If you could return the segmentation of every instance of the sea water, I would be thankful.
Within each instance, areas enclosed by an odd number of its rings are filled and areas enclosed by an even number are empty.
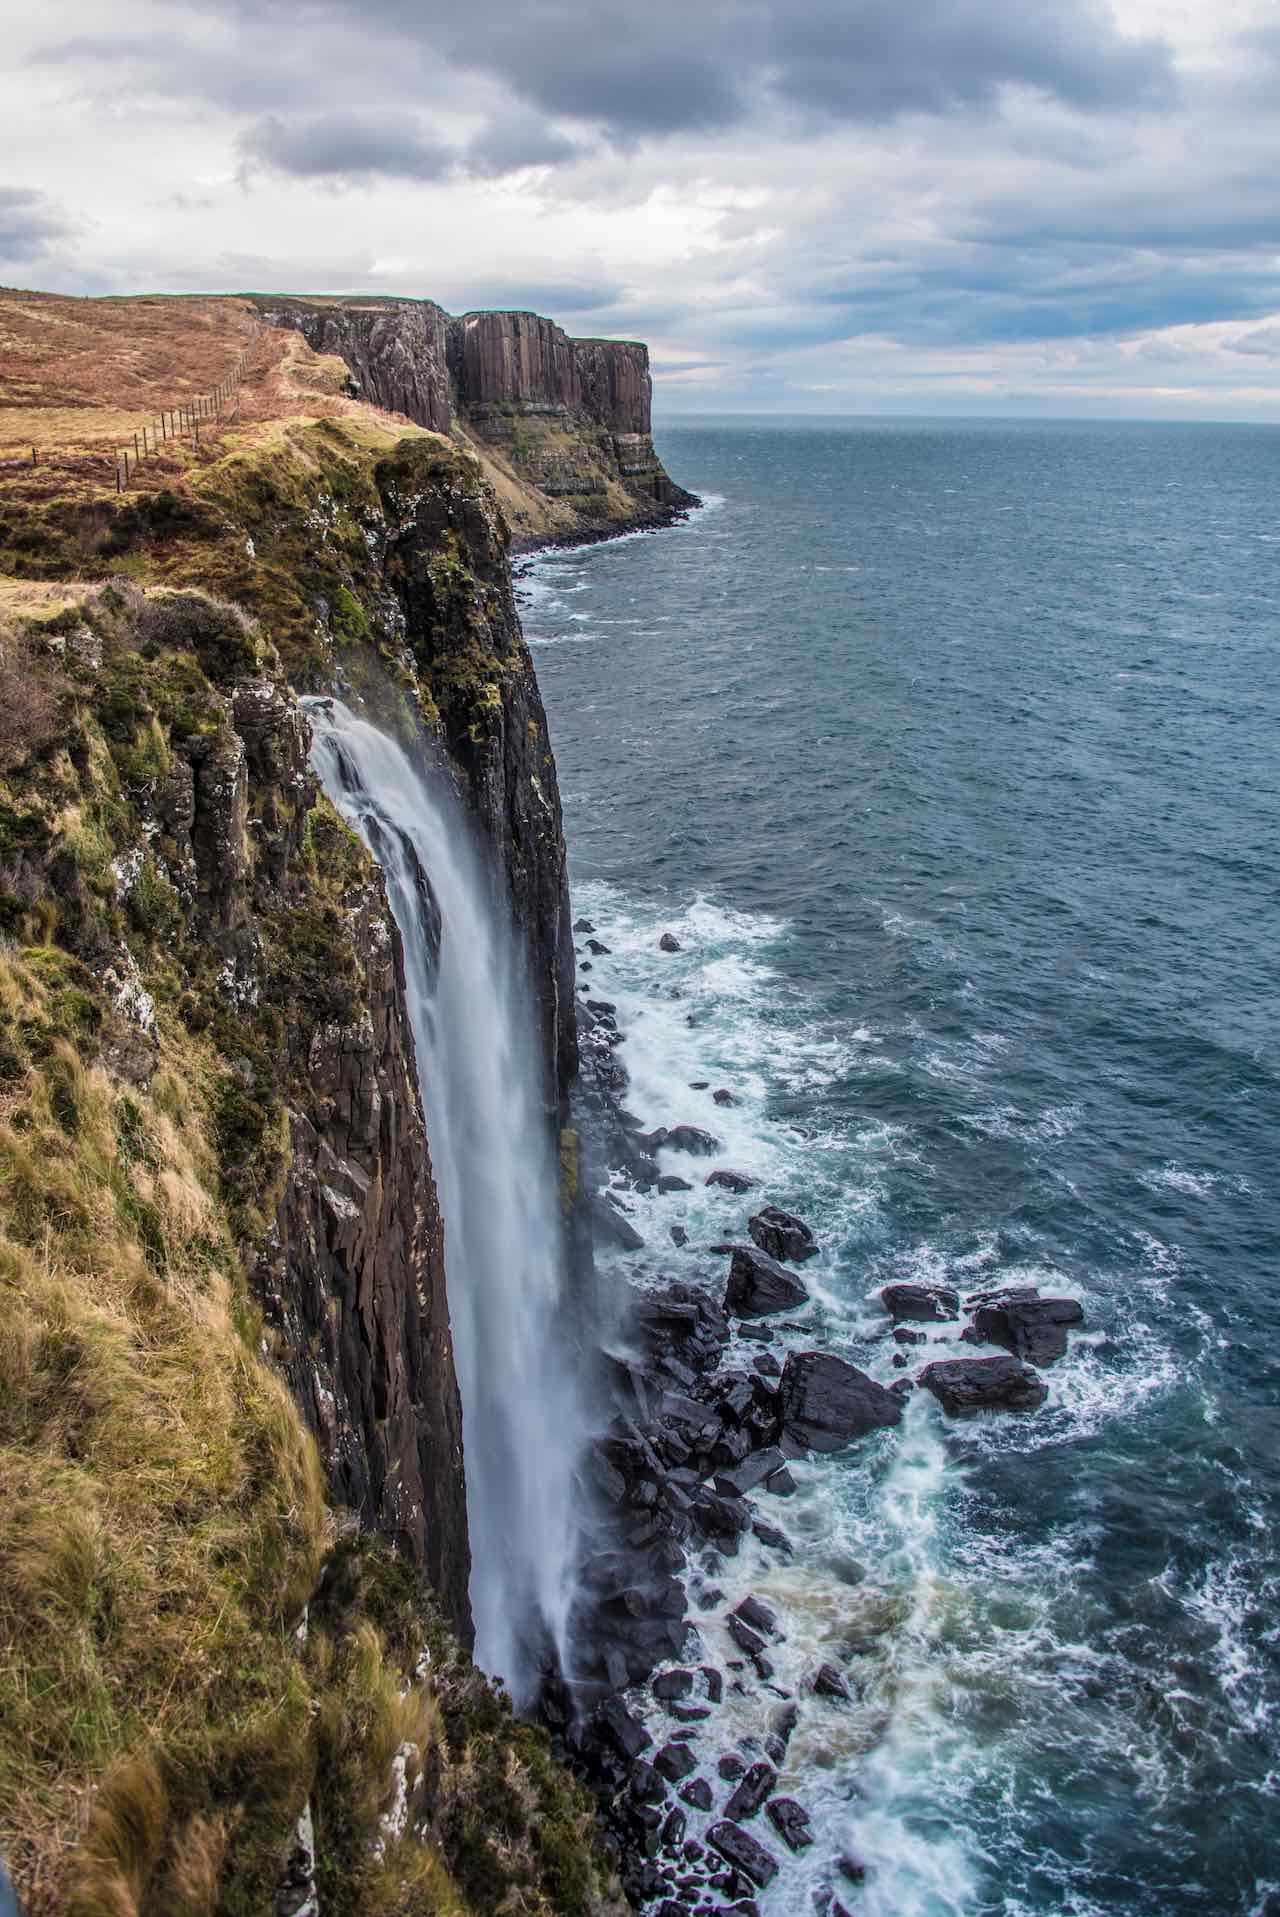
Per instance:
[[[1018,1281],[1081,1299],[1087,1318],[1036,1414],[953,1425],[919,1392],[900,1427],[796,1467],[797,1495],[758,1503],[793,1541],[790,1559],[751,1542],[718,1580],[725,1598],[694,1614],[709,1654],[727,1657],[726,1607],[753,1590],[783,1615],[776,1683],[804,1699],[779,1786],[811,1810],[819,1840],[760,1901],[773,1914],[804,1912],[827,1885],[864,1917],[1245,1916],[1280,1882],[1280,1367],[1280,973],[1280,429],[710,419],[665,429],[663,459],[707,504],[679,528],[536,558],[523,577],[524,617],[553,727],[578,913],[607,946],[581,984],[620,1007],[630,1107],[645,1125],[698,1123],[722,1141],[715,1161],[664,1158],[695,1190],[629,1201],[648,1248],[630,1274],[719,1277],[709,1244],[739,1235],[759,1195],[808,1219],[823,1250],[803,1271],[814,1297],[773,1348],[831,1348],[887,1383],[898,1376],[877,1289],[899,1278],[977,1287]],[[772,1699],[730,1696],[698,1752],[709,1764],[731,1742],[763,1735]],[[804,1680],[826,1659],[849,1675],[851,1703],[809,1698]],[[764,1191],[739,1199],[702,1183],[712,1163],[752,1173]],[[861,1888],[830,1874],[842,1851],[867,1865]]]

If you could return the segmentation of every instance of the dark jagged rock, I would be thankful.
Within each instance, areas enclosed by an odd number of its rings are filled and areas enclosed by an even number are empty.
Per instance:
[[[669,1234],[673,1244],[678,1248],[684,1248],[688,1242],[688,1232],[683,1226],[677,1224],[669,1227]]]
[[[775,1446],[755,1453],[736,1465],[717,1471],[713,1481],[715,1489],[722,1496],[737,1498],[743,1497],[784,1466],[783,1454]]]
[[[608,1192],[595,1194],[591,1202],[592,1221],[600,1239],[626,1250],[642,1250],[645,1241],[629,1220],[621,1206]]]
[[[777,1616],[770,1608],[754,1595],[750,1595],[737,1605],[731,1615],[739,1619],[753,1630],[768,1636],[776,1636],[778,1631]]]
[[[947,1414],[954,1417],[970,1416],[981,1412],[999,1410],[1023,1412],[1037,1409],[1047,1398],[1047,1388],[1034,1369],[1014,1357],[941,1361],[928,1366],[920,1373],[919,1382],[935,1396]]]
[[[727,1781],[736,1781],[744,1776],[747,1768],[745,1761],[735,1753],[730,1753],[721,1757],[718,1762],[718,1769],[720,1777]]]
[[[733,1868],[740,1871],[761,1889],[766,1888],[776,1875],[779,1867],[775,1858],[748,1833],[741,1830],[737,1823],[724,1821],[712,1826],[707,1833],[707,1840]]]
[[[967,1341],[999,1344],[1016,1357],[1037,1366],[1044,1366],[1065,1355],[1068,1345],[1067,1328],[1083,1324],[1083,1311],[1078,1301],[1071,1299],[1034,1297],[1029,1299],[1005,1299],[981,1305],[975,1310],[972,1326],[961,1335]]]
[[[794,1309],[808,1300],[808,1291],[800,1280],[761,1250],[740,1246],[733,1250],[725,1298],[725,1311],[739,1317],[758,1317]]]
[[[682,949],[680,943],[671,932],[666,931],[661,936],[658,942],[660,949],[666,953],[676,953]]]
[[[812,1688],[816,1694],[850,1702],[852,1693],[846,1679],[831,1663],[824,1663],[819,1667],[812,1680]]]
[[[687,1826],[687,1816],[683,1810],[672,1807],[662,1827],[661,1840],[664,1847],[671,1851],[679,1849],[683,1842]]]
[[[902,1409],[893,1395],[850,1364],[830,1354],[812,1352],[788,1356],[779,1388],[784,1435],[805,1448],[831,1452],[874,1430],[899,1423]]]
[[[814,1841],[813,1832],[808,1814],[795,1800],[784,1797],[772,1798],[766,1807],[766,1814],[791,1851],[796,1854],[811,1846]]]
[[[892,1336],[895,1343],[902,1347],[911,1347],[927,1343],[927,1336],[924,1332],[913,1330],[908,1326],[900,1325],[895,1327]]]
[[[765,1652],[765,1639],[739,1616],[731,1615],[727,1622],[729,1633],[738,1647],[753,1659],[762,1657]]]
[[[619,1699],[609,1699],[597,1708],[596,1723],[601,1732],[625,1760],[635,1761],[653,1742],[651,1735]]]
[[[765,1484],[765,1489],[772,1495],[786,1497],[794,1494],[797,1487],[795,1478],[786,1465],[771,1473]]]
[[[672,1742],[664,1746],[653,1760],[655,1768],[672,1784],[679,1784],[690,1776],[698,1767],[695,1757],[685,1744]]]
[[[584,917],[574,921],[572,929],[574,933],[583,934],[590,934],[595,932],[594,924],[588,919]]]
[[[587,940],[588,948],[595,957],[611,955],[611,948],[594,937]]]
[[[666,1173],[658,1177],[657,1184],[657,1189],[660,1193],[665,1194],[680,1191],[689,1191],[694,1188],[691,1182],[676,1174]]]
[[[721,1142],[711,1134],[700,1128],[689,1124],[682,1124],[668,1130],[661,1142],[666,1149],[678,1151],[692,1155],[713,1156],[722,1149]]]
[[[759,1542],[768,1548],[775,1549],[790,1555],[794,1548],[790,1540],[782,1530],[759,1516],[752,1518],[752,1532]]]
[[[959,1318],[959,1293],[947,1287],[905,1283],[886,1285],[881,1292],[882,1303],[895,1321],[941,1322]]]
[[[736,1095],[726,1088],[718,1088],[712,1093],[714,1103],[721,1107],[728,1107],[736,1105],[738,1101]]]
[[[725,1807],[725,1816],[735,1822],[754,1816],[774,1790],[777,1780],[776,1772],[771,1764],[761,1760],[752,1764],[740,1780]]]
[[[704,1778],[694,1778],[677,1792],[682,1802],[699,1811],[706,1812],[711,1810],[713,1802],[713,1793],[710,1785]]]
[[[816,1255],[818,1250],[812,1230],[799,1218],[775,1206],[766,1206],[748,1220],[748,1231],[757,1246],[775,1260],[802,1262]]]
[[[709,1173],[705,1182],[708,1187],[718,1187],[736,1194],[742,1194],[756,1188],[760,1184],[758,1180],[744,1173],[726,1168],[722,1168]]]
[[[687,1697],[691,1691],[694,1683],[694,1673],[686,1669],[677,1669],[660,1674],[654,1681],[652,1686],[655,1697],[666,1700],[681,1699]]]

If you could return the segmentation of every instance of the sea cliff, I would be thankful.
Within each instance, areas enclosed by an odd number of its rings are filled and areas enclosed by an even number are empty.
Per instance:
[[[516,552],[556,539],[575,540],[668,523],[696,502],[666,474],[652,444],[649,351],[643,343],[571,338],[551,320],[529,312],[474,312],[455,318],[429,300],[330,301],[262,298],[258,307],[270,324],[296,329],[317,352],[342,358],[360,395],[438,432],[455,435],[476,450],[504,507]]]
[[[64,328],[59,374],[32,347],[21,430],[42,456],[0,480],[0,1294],[0,1645],[0,1842],[32,1917],[46,1912],[396,1910],[599,1912],[620,1907],[585,1798],[471,1663],[462,1427],[449,1324],[448,1263],[406,1003],[403,951],[379,870],[316,786],[301,695],[339,690],[419,759],[446,768],[467,804],[524,939],[535,993],[548,1127],[562,1126],[577,1059],[565,857],[553,755],[510,584],[510,527],[467,429],[451,438],[350,395],[348,367],[263,324],[245,301],[72,303],[21,294],[5,304],[9,345]],[[234,409],[136,467],[120,492],[107,454],[121,394],[152,415],[166,403],[163,381],[247,357]],[[613,422],[642,416],[604,361],[573,350],[568,378],[575,420],[608,404]],[[401,413],[431,413],[433,364],[401,339]],[[139,372],[131,327],[157,343],[153,373]],[[474,377],[496,404],[492,359]],[[599,447],[625,436],[599,417]],[[572,1175],[564,1197],[583,1241]]]

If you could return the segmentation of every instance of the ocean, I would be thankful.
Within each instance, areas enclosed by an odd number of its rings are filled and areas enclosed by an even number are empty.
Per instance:
[[[694,1614],[709,1657],[726,1659],[725,1607],[753,1590],[786,1620],[776,1683],[805,1699],[780,1785],[810,1811],[819,1840],[759,1900],[772,1917],[824,1908],[831,1888],[854,1917],[1246,1917],[1280,1886],[1280,1178],[1280,428],[707,417],[659,431],[663,462],[706,503],[680,527],[534,558],[520,588],[558,760],[575,903],[608,947],[581,982],[620,1008],[631,1110],[648,1125],[701,1124],[723,1141],[718,1159],[764,1181],[749,1198],[695,1186],[634,1203],[647,1252],[612,1258],[617,1277],[717,1275],[709,1244],[737,1236],[761,1194],[812,1224],[822,1255],[803,1268],[813,1302],[781,1326],[775,1350],[830,1348],[887,1383],[900,1376],[877,1290],[901,1277],[975,1288],[1016,1281],[1080,1299],[1086,1316],[1037,1413],[954,1424],[919,1390],[901,1426],[796,1466],[797,1494],[760,1501],[794,1544],[790,1558],[753,1543],[716,1578],[726,1597]],[[762,1735],[760,1697],[731,1691],[701,1757]],[[850,1675],[852,1702],[808,1697],[803,1680],[825,1658]],[[860,1885],[833,1871],[840,1853],[866,1866]]]

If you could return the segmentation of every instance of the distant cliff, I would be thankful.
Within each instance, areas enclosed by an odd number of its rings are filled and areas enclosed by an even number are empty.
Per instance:
[[[697,501],[668,477],[654,449],[651,431],[651,384],[647,346],[638,342],[572,339],[553,321],[528,312],[480,312],[454,317],[429,300],[343,301],[262,298],[258,308],[271,324],[298,330],[316,352],[342,358],[361,397],[440,433],[470,442],[480,455],[503,506],[517,551],[553,539],[593,538],[633,527],[668,523]]]

